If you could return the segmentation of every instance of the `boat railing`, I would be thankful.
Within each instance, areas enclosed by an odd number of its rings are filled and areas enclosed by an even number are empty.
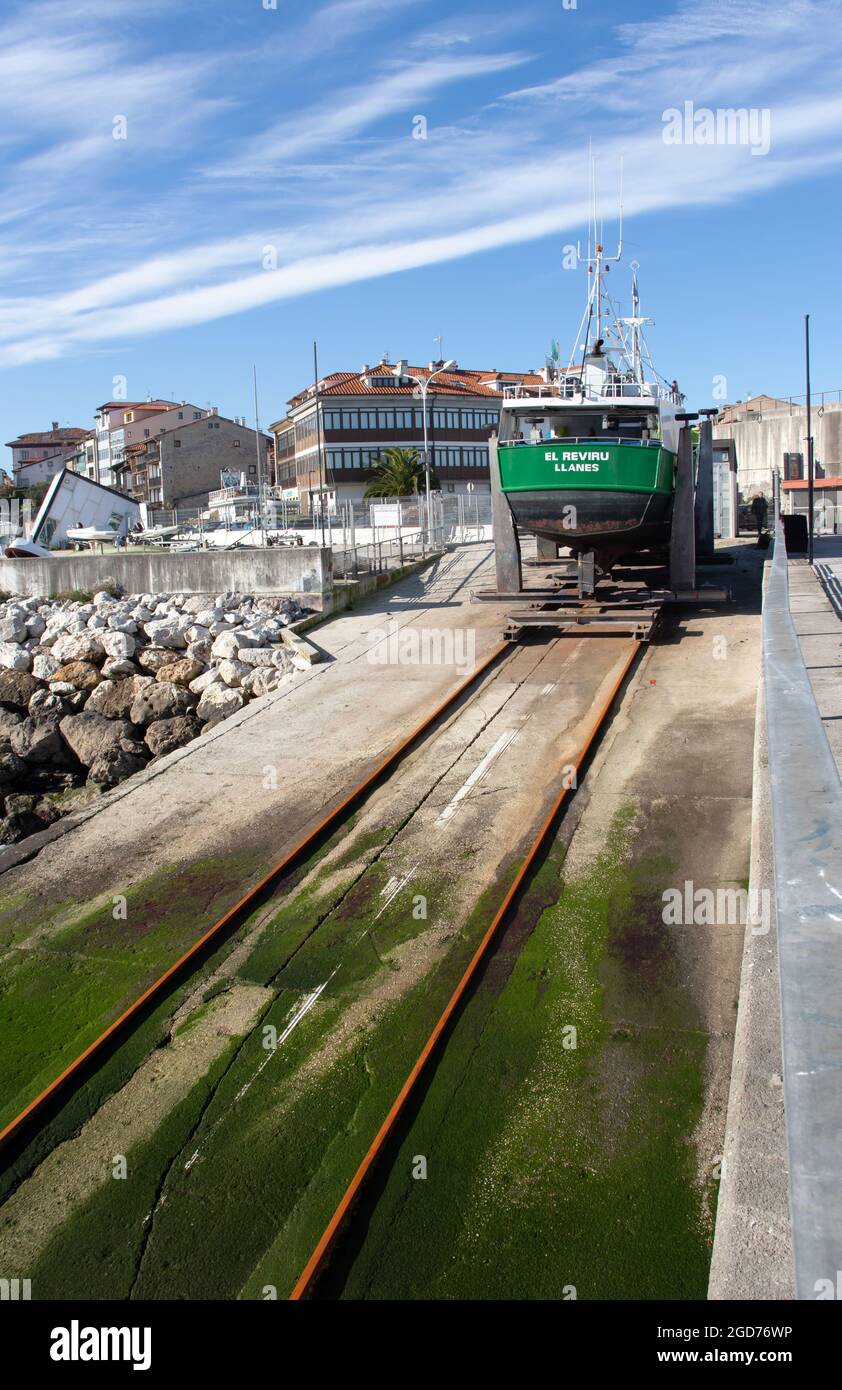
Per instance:
[[[502,394],[505,399],[575,399],[582,395],[582,384],[580,378],[572,378],[561,382],[544,383],[540,385],[519,383],[508,385],[503,389]]]
[[[635,447],[663,447],[662,439],[644,439],[619,435],[607,435],[580,437],[574,437],[566,436],[549,436],[534,440],[519,437],[500,441],[500,447],[560,445],[565,447],[572,446],[584,446],[595,448],[605,444],[620,444]]]
[[[519,384],[508,387],[503,392],[504,398],[511,400],[574,400],[584,402],[592,401],[601,404],[611,401],[666,401],[678,403],[681,398],[674,389],[654,382],[640,382],[626,380],[618,376],[607,376],[598,387],[582,383],[577,377],[566,382],[546,384],[540,386]]]

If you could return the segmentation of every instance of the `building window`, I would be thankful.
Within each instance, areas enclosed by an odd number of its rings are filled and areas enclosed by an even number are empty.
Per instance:
[[[355,430],[359,428],[359,418],[357,410],[344,410],[341,412],[342,422],[342,428],[346,430]]]
[[[446,411],[447,425],[447,429],[459,429],[459,409],[449,409]]]
[[[183,420],[184,416],[184,412],[179,410],[178,414],[178,418],[179,420]]]
[[[148,428],[144,428],[144,436],[148,439],[150,435],[150,431]]]
[[[248,475],[252,476],[256,475],[256,464],[248,464]]]
[[[445,427],[446,419],[446,412],[442,409],[434,409],[432,412],[432,423],[434,428],[439,429]]]
[[[241,447],[241,441],[238,439],[233,441],[233,448],[237,448]]]
[[[804,476],[803,461],[803,456],[801,453],[789,452],[785,452],[783,456],[784,470],[784,480],[803,480]],[[721,456],[724,460],[728,460],[728,454],[724,452]]]
[[[181,447],[181,442],[179,439],[175,439],[173,442],[174,447],[177,448]]]
[[[395,425],[395,415],[394,410],[378,410],[377,414],[378,418],[378,429],[394,429]]]
[[[338,410],[328,410],[324,412],[324,425],[326,429],[334,430],[341,428],[341,412]]]
[[[360,410],[360,428],[373,430],[377,428],[377,414],[376,410]]]
[[[201,412],[197,411],[193,411],[193,419],[196,420],[200,418]]]
[[[413,410],[397,410],[395,413],[395,424],[397,429],[401,429],[408,430],[413,428]]]

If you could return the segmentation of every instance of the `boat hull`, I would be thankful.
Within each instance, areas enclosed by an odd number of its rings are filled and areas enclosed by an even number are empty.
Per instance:
[[[558,440],[532,445],[501,446],[499,450],[500,483],[518,527],[537,536],[570,547],[574,551],[595,550],[604,565],[630,551],[656,548],[668,543],[673,511],[675,456],[656,441],[637,444]]]
[[[626,553],[632,550],[656,548],[669,542],[673,504],[673,497],[654,493],[581,491],[565,490],[563,494],[557,491],[520,492],[507,496],[516,524],[522,529],[542,538],[570,547],[575,551],[590,549]]]

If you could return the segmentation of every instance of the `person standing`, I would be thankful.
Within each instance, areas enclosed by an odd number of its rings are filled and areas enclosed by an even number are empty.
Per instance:
[[[765,528],[768,509],[768,504],[764,494],[761,490],[754,498],[751,503],[751,509],[757,523],[758,537],[760,536]]]

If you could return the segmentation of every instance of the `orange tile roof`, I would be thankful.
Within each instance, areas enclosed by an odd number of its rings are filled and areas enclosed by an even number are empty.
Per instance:
[[[499,379],[538,386],[544,382],[538,373],[467,369],[456,367],[452,371],[437,373],[431,391],[438,394],[477,395],[500,400],[501,392],[485,383]],[[403,386],[397,383],[374,387],[366,383],[365,377],[390,375],[396,363],[381,363],[370,367],[368,372],[341,372],[330,374],[320,379],[319,396],[366,395],[400,395],[411,396],[417,388],[414,380]],[[426,379],[432,374],[429,368],[408,366],[405,374]],[[313,388],[309,387],[290,398],[289,405],[293,406],[305,400]]]

